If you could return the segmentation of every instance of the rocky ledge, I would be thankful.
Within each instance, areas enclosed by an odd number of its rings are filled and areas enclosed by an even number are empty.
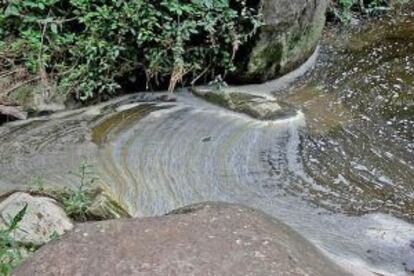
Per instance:
[[[284,119],[296,115],[299,111],[294,107],[284,102],[278,101],[272,95],[258,94],[254,94],[247,92],[232,91],[231,88],[218,89],[210,88],[198,88],[194,87],[192,91],[195,96],[202,98],[209,102],[239,113],[243,113],[253,118],[260,120],[271,120]]]
[[[221,203],[203,203],[184,208],[162,217],[137,219],[126,219],[82,224],[61,238],[46,245],[14,271],[14,275],[219,275],[347,275],[344,271],[326,257],[310,243],[286,225],[259,211],[237,205]]]

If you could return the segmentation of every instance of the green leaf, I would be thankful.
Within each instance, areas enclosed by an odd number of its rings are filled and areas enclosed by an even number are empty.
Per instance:
[[[19,10],[15,5],[11,4],[6,8],[5,13],[5,15],[6,17],[11,16],[15,16],[19,15]]]
[[[28,203],[26,202],[24,207],[15,215],[11,222],[9,226],[9,231],[14,231],[17,227],[20,222],[21,222],[25,215],[28,207]]]
[[[50,27],[51,27],[51,30],[54,34],[58,34],[58,29],[56,24],[54,23],[52,23]]]

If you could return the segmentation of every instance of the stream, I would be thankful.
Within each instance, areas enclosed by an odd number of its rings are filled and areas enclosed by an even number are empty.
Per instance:
[[[231,111],[194,96],[184,89],[173,95],[162,93],[141,93],[125,96],[100,105],[7,124],[0,127],[0,193],[26,187],[38,177],[48,186],[76,187],[77,179],[70,173],[85,158],[96,169],[101,185],[105,187],[136,216],[162,215],[180,207],[203,201],[222,201],[239,203],[258,208],[286,223],[355,275],[405,275],[414,268],[414,138],[414,15],[407,15],[376,20],[352,32],[329,33],[318,51],[302,68],[278,80],[264,84],[230,88],[243,93],[263,95],[294,106],[298,109],[293,115],[274,120],[258,120],[241,113]]]

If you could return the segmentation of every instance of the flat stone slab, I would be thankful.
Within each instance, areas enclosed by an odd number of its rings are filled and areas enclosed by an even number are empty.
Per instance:
[[[344,271],[326,257],[308,241],[284,224],[259,211],[237,205],[221,203],[203,203],[184,208],[162,217],[105,221],[80,225],[73,231],[63,236],[60,240],[52,242],[43,247],[32,257],[15,270],[14,275],[176,275],[326,275],[330,276],[348,275]]]

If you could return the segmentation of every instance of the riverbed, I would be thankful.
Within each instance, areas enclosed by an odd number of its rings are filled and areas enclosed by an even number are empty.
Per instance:
[[[0,128],[0,191],[4,192],[33,185],[39,179],[47,186],[77,187],[78,179],[71,173],[84,159],[93,165],[101,185],[105,187],[135,216],[162,215],[189,204],[205,201],[222,201],[239,203],[261,209],[286,223],[355,275],[367,275],[372,272],[387,275],[404,275],[414,268],[414,153],[414,16],[407,14],[396,19],[391,17],[376,20],[351,32],[336,33],[324,41],[316,54],[302,68],[286,77],[266,84],[226,88],[249,94],[261,95],[295,107],[297,111],[289,116],[271,120],[258,120],[246,114],[231,111],[196,97],[185,88],[173,95],[165,93],[140,93],[123,97],[100,105],[7,124]]]

